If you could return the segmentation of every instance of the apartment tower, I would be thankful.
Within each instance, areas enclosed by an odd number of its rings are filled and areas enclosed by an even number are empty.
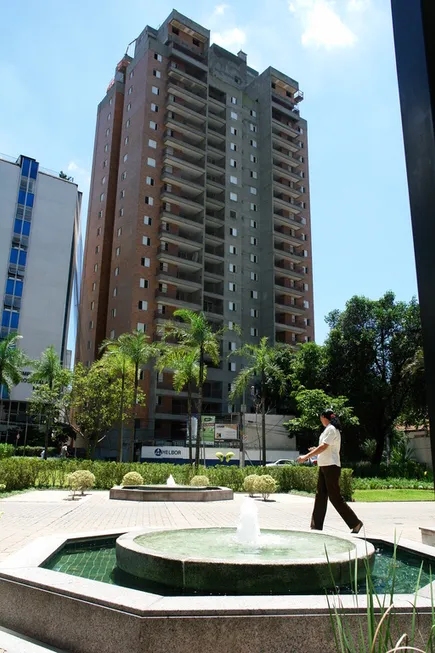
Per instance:
[[[298,109],[303,96],[296,81],[271,67],[260,74],[248,66],[246,53],[236,55],[209,43],[209,31],[174,10],[158,30],[147,26],[135,41],[134,58],[126,55],[117,66],[114,77],[98,109],[82,288],[77,359],[88,365],[97,357],[102,340],[134,329],[143,330],[153,339],[159,338],[163,324],[181,307],[204,312],[209,320],[228,329],[223,338],[221,367],[209,369],[205,393],[205,408],[210,414],[223,415],[235,409],[228,400],[231,384],[240,367],[240,360],[227,360],[227,354],[241,343],[231,326],[240,325],[244,342],[257,343],[263,335],[271,341],[295,346],[314,338],[307,137],[307,126]],[[138,416],[138,440],[150,443],[181,440],[185,435],[186,396],[173,392],[170,373],[157,376],[145,369],[142,380],[148,403]]]

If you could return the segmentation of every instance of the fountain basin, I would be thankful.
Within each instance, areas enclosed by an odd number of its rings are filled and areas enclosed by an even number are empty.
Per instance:
[[[233,490],[225,487],[196,486],[168,485],[139,485],[137,486],[116,486],[110,489],[110,499],[133,501],[182,501],[199,502],[229,500],[233,500]]]
[[[290,587],[293,593],[307,593],[349,584],[355,581],[355,566],[358,580],[364,579],[367,571],[367,565],[372,566],[375,551],[372,544],[363,540],[332,536],[310,531],[276,530],[262,530],[259,546],[239,545],[236,540],[236,529],[226,528],[210,529],[182,529],[139,534],[124,534],[116,540],[116,557],[118,567],[127,573],[139,578],[174,588],[233,594],[252,594],[287,593]]]

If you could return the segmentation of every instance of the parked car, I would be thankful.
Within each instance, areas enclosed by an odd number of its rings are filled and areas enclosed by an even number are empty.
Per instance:
[[[279,459],[276,461],[271,463],[267,463],[266,466],[267,467],[278,466],[291,465],[295,464],[295,460],[291,459]]]

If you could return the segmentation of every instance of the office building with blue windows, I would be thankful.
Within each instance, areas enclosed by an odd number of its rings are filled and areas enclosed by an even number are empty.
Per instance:
[[[49,345],[54,345],[63,360],[67,359],[66,351],[71,298],[75,271],[76,247],[80,226],[81,193],[71,178],[61,178],[59,174],[41,168],[36,160],[22,155],[17,160],[0,155],[0,304],[1,316],[0,339],[15,331],[22,336],[20,344],[30,358],[36,360]],[[32,388],[26,383],[21,383],[8,395],[5,388],[1,388],[3,401],[0,417],[0,438],[12,425],[24,422],[26,411],[26,403]]]

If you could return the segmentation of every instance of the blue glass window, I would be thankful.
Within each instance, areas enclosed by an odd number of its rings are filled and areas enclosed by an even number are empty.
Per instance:
[[[30,177],[34,179],[36,179],[37,174],[38,170],[38,163],[34,161],[33,160],[31,167]]]
[[[0,386],[0,393],[1,397],[3,400],[7,400],[9,398],[9,394],[5,385],[1,385],[3,386]]]
[[[21,191],[20,189],[18,197],[18,203],[24,205],[25,201],[25,197],[26,195],[25,191]]]
[[[20,280],[16,280],[15,285],[15,296],[22,297],[23,285],[23,281]]]
[[[30,222],[24,220],[23,229],[22,233],[27,236],[29,236],[30,232]]]
[[[18,219],[15,219],[14,226],[14,233],[20,234],[22,233],[22,229],[23,221]]]
[[[34,201],[34,194],[32,193],[28,193],[26,199],[26,206],[28,206],[33,207]]]
[[[7,310],[3,310],[2,317],[2,326],[5,327],[9,327],[11,312],[12,311]]]
[[[6,289],[6,294],[12,295],[14,294],[15,284],[15,280],[13,279],[9,279],[7,280]]]
[[[10,258],[10,263],[16,264],[18,261],[18,249],[13,249],[15,248],[11,249]]]
[[[22,162],[22,175],[24,176],[28,176],[30,167],[30,159],[23,157]]]
[[[21,265],[25,266],[26,264],[27,252],[25,251],[20,250],[19,252],[19,256],[18,261],[19,265]]]
[[[15,311],[12,311],[11,318],[11,328],[16,329],[18,328],[19,320],[19,313]]]

